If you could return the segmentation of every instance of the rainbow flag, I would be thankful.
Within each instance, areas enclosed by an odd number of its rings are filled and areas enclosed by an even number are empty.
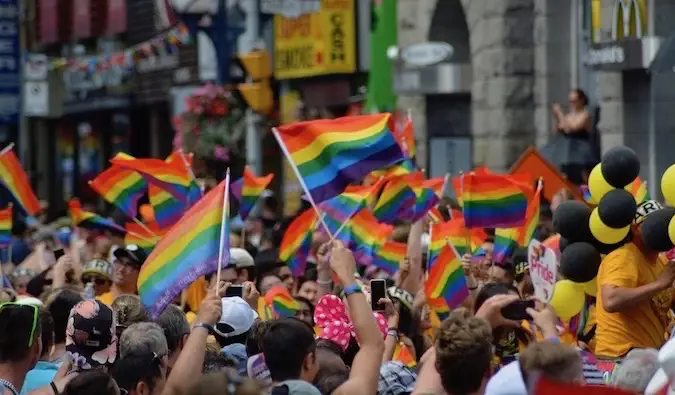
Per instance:
[[[126,230],[111,219],[102,217],[97,214],[88,211],[82,210],[80,203],[76,200],[71,200],[69,203],[70,216],[74,226],[80,227],[86,229],[92,230],[107,231],[122,234],[126,233]]]
[[[110,203],[116,206],[131,218],[135,218],[138,213],[138,202],[146,192],[147,185],[143,177],[134,171],[128,170],[119,166],[113,165],[101,173],[89,182],[90,187]]]
[[[427,279],[425,283],[425,292],[431,298],[443,298],[447,304],[449,309],[453,309],[457,307],[470,295],[465,281],[465,277],[460,258],[450,246],[445,246],[433,260],[430,259]]]
[[[193,154],[185,154],[180,151],[173,151],[165,160],[166,163],[178,163],[178,166],[183,165],[190,178],[190,183],[188,187],[186,202],[188,206],[186,209],[193,205],[203,197],[203,193],[201,188],[198,184],[192,173],[192,166]]]
[[[426,216],[429,211],[438,205],[440,201],[440,199],[433,189],[423,187],[412,187],[416,197],[411,206],[407,210],[403,212],[400,218],[401,219],[415,222]]]
[[[359,211],[367,206],[369,202],[373,202],[373,197],[382,185],[382,180],[371,186],[348,186],[344,192],[330,199],[323,202],[318,205],[319,211],[323,213],[330,218],[332,222],[339,222],[338,228],[343,223],[347,221]],[[332,230],[333,232],[337,231],[337,228]]]
[[[511,256],[515,248],[520,247],[527,247],[533,237],[539,222],[542,187],[538,187],[532,199],[528,205],[525,222],[522,226],[514,228],[495,228],[495,237],[492,258],[495,262],[502,262],[507,258]]]
[[[463,218],[459,218],[444,222],[431,225],[430,232],[430,238],[429,253],[430,257],[437,256],[446,245],[450,242],[460,256],[466,254],[471,254],[484,243],[488,236],[486,232],[482,228],[466,229]]]
[[[398,176],[409,174],[417,170],[414,167],[410,165],[410,161],[403,161],[394,165],[381,169],[375,170],[368,174],[364,180],[365,183],[370,184],[375,182],[382,177],[386,179]]]
[[[279,248],[279,260],[287,264],[296,278],[304,274],[308,256],[309,256],[312,240],[312,235],[318,219],[316,214],[313,208],[309,208],[293,220],[288,227],[285,232]]]
[[[421,187],[430,189],[434,191],[438,198],[442,198],[444,194],[444,191],[447,181],[446,177],[434,177],[436,178],[427,179],[422,181]]]
[[[443,298],[432,298],[427,295],[427,304],[433,313],[435,313],[438,318],[441,322],[448,318],[450,313],[450,310],[447,304]]]
[[[186,203],[177,200],[168,192],[152,184],[148,185],[148,195],[150,203],[154,209],[155,221],[161,229],[165,229],[169,228],[181,219],[186,209]]]
[[[410,368],[415,368],[417,364],[416,358],[412,354],[408,348],[404,343],[401,342],[397,344],[392,357],[392,361],[395,361],[403,363],[406,366]]]
[[[517,243],[519,228],[496,228],[493,246],[492,259],[495,263],[500,263],[511,256],[518,243]]]
[[[624,188],[629,191],[635,198],[638,205],[650,199],[650,196],[646,184],[642,181],[640,177],[637,177],[632,183]]]
[[[345,189],[345,193],[350,193],[359,195],[363,197],[366,201],[366,206],[373,206],[376,202],[383,187],[385,183],[385,177],[380,177],[380,178],[371,183],[364,185],[350,185]]]
[[[398,221],[405,215],[406,211],[411,211],[417,200],[418,196],[414,189],[409,184],[423,180],[423,175],[419,171],[408,175],[398,176],[390,178],[385,185],[379,198],[373,210],[374,216],[380,221],[388,223],[393,223]]]
[[[239,215],[243,222],[245,221],[261,195],[263,193],[274,177],[274,174],[269,174],[263,177],[256,177],[254,173],[247,167],[245,167],[243,177],[236,181],[232,185],[232,196],[236,198],[239,202]]]
[[[161,235],[152,233],[137,223],[133,222],[130,222],[125,224],[126,233],[124,239],[125,245],[129,245],[134,244],[144,249],[149,254],[161,238]]]
[[[187,211],[180,221],[171,228],[159,241],[141,269],[138,279],[138,289],[141,300],[153,317],[157,317],[180,292],[200,277],[217,271],[219,254],[223,252],[223,262],[226,266],[229,262],[229,226],[228,222],[229,206],[229,172],[223,181]],[[223,242],[221,247],[221,234]]]
[[[287,288],[283,285],[277,285],[268,291],[265,295],[265,301],[271,306],[273,311],[278,318],[283,318],[294,317],[299,306],[297,302],[290,294]]]
[[[4,186],[9,191],[14,202],[17,208],[31,216],[37,215],[41,210],[40,204],[34,192],[31,187],[30,182],[20,162],[13,149],[6,149],[0,152],[0,180]]]
[[[528,203],[526,195],[516,179],[509,176],[492,174],[478,174],[472,173],[464,176],[463,187],[464,218],[467,228],[504,228],[521,226],[525,219]]]
[[[343,192],[348,185],[358,183],[367,175],[373,171],[401,161],[405,158],[399,146],[387,126],[390,114],[375,114],[302,122],[283,126],[273,130],[289,161],[293,164],[304,181],[305,187],[316,203],[327,200]]]
[[[416,148],[415,133],[412,120],[409,114],[406,113],[405,120],[401,121],[401,117],[398,113],[390,117],[389,126],[397,142],[406,156],[411,159],[415,157],[416,153]]]
[[[337,230],[341,227],[342,222],[334,219],[328,215],[324,215],[323,219],[332,234],[335,235],[335,239],[342,241],[344,245],[352,250],[358,263],[365,265],[369,265],[376,250],[383,246],[393,231],[393,226],[377,222],[377,220],[369,210],[363,209],[352,217],[340,233],[336,235]]]
[[[142,175],[149,184],[152,184],[168,192],[177,199],[184,202],[188,200],[189,193],[192,180],[189,172],[184,164],[177,161],[173,161],[169,163],[160,159],[140,159],[117,156],[110,160],[115,165],[137,172]]]
[[[12,218],[13,220],[12,213],[13,215],[12,205],[10,204],[7,208],[0,210],[0,247],[6,247],[10,245],[12,241]]]
[[[393,241],[387,241],[383,246],[376,250],[372,262],[374,266],[391,274],[398,273],[400,262],[406,258],[407,252],[407,244]]]

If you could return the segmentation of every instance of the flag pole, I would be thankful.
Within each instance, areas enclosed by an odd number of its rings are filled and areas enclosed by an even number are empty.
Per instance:
[[[134,217],[130,217],[133,221],[147,232],[152,235],[155,236],[157,236],[155,232],[154,232],[142,222],[138,219]]]
[[[15,144],[12,142],[1,151],[0,152],[0,156],[4,155],[6,153],[14,148]]]
[[[333,240],[333,236],[328,227],[321,212],[318,207],[313,198],[306,184],[290,154],[285,144],[282,140],[276,127],[272,127],[272,132],[278,143],[282,151],[286,157],[294,171],[303,189],[307,195],[308,200],[319,217],[321,223],[326,231],[331,237]]]
[[[349,215],[349,216],[340,226],[332,236],[329,242],[333,242],[339,234],[346,226],[354,215],[356,215],[358,211],[362,210],[360,208],[353,212]],[[376,190],[375,186],[376,186],[380,183],[381,183],[385,176],[381,176],[368,193],[364,198],[364,202],[368,200],[368,199],[374,192]],[[322,223],[323,221],[323,217],[321,217]]]
[[[465,185],[465,173],[460,172],[460,187],[462,198],[462,213],[465,219],[465,210],[466,200],[464,197]],[[466,242],[468,247],[470,251],[472,251],[471,236],[471,231],[466,226],[466,222],[464,223],[465,227],[464,232]]]
[[[222,213],[221,220],[220,239],[219,246],[218,263],[216,275],[216,295],[219,296],[218,292],[220,285],[221,272],[223,261],[224,255],[225,241],[225,237],[229,238],[229,234],[226,235],[227,228],[229,199],[230,173],[229,166],[226,171],[225,184],[225,188],[223,200]]]

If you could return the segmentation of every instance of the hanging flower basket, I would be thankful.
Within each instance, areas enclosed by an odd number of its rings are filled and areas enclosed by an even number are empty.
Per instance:
[[[186,99],[187,111],[173,118],[173,122],[175,130],[174,149],[181,149],[194,155],[196,159],[205,162],[230,162],[233,156],[237,156],[240,149],[245,132],[244,116],[245,112],[245,106],[229,89],[209,83],[201,88],[197,89]]]

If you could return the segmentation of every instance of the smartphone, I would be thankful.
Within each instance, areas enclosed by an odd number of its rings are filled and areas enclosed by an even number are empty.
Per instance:
[[[386,292],[386,280],[382,279],[374,279],[370,281],[371,295],[371,306],[373,311],[385,311],[385,306],[377,301],[387,297]]]
[[[243,297],[243,286],[239,285],[231,285],[226,289],[224,297]]]
[[[518,300],[501,309],[502,316],[507,319],[518,321],[531,319],[531,316],[527,313],[526,309],[535,307],[535,300]]]
[[[54,256],[55,260],[57,260],[64,255],[65,255],[65,252],[63,248],[61,248],[53,251]]]

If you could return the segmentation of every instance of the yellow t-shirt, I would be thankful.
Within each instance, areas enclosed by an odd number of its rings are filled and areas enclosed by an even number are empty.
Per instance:
[[[664,336],[668,322],[668,314],[673,296],[672,290],[663,291],[650,300],[628,310],[616,313],[609,313],[603,308],[602,285],[612,285],[624,288],[635,288],[649,284],[657,280],[663,272],[666,259],[661,255],[654,261],[648,260],[634,243],[629,243],[612,252],[603,259],[597,276],[598,292],[596,312],[596,340],[595,353],[599,356],[615,358],[620,357],[626,353],[632,348],[652,348],[659,349],[664,343]]]
[[[114,300],[114,296],[113,296],[112,292],[108,292],[103,294],[95,298],[104,304],[108,306],[111,306]]]

